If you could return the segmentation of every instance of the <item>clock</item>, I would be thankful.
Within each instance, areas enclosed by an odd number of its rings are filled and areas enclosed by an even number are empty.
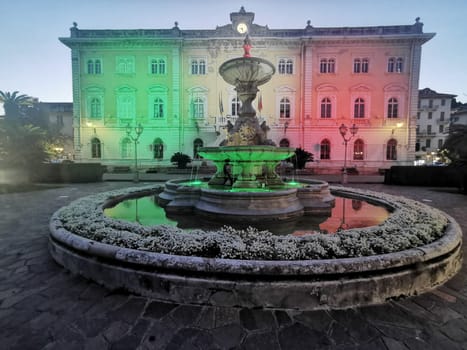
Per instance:
[[[244,23],[242,22],[238,24],[236,28],[238,32],[238,33],[243,34],[247,32],[248,30],[248,26]]]

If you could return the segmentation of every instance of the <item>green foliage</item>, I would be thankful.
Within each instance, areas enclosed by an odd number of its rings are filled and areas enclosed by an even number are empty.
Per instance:
[[[187,155],[180,152],[176,152],[171,158],[170,161],[173,163],[177,163],[177,168],[181,169],[185,169],[186,168],[188,163],[191,162],[191,158]]]
[[[454,163],[458,163],[467,164],[467,125],[457,125],[455,124],[450,127],[450,131],[449,135],[444,144],[443,150],[447,157]]]
[[[287,161],[292,163],[293,164],[295,169],[304,169],[306,164],[306,162],[312,161],[314,160],[313,155],[313,154],[308,152],[301,148],[296,148],[295,153],[295,155],[287,159]]]
[[[33,99],[26,95],[18,94],[18,90],[12,93],[0,91],[0,102],[4,103],[5,117],[0,126],[0,159],[9,166],[22,168],[31,171],[37,164],[41,163],[49,158],[46,148],[48,136],[46,131],[47,127],[47,121],[44,114],[37,105],[33,103]]]

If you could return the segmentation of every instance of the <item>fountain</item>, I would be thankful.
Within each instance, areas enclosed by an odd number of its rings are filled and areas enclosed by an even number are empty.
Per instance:
[[[323,181],[310,181],[300,184],[285,183],[275,170],[279,162],[294,155],[295,149],[286,147],[276,147],[273,141],[267,139],[267,126],[265,121],[260,125],[252,104],[256,97],[259,86],[268,82],[276,71],[274,65],[265,59],[251,56],[251,40],[247,34],[243,44],[244,56],[225,61],[219,68],[219,73],[227,83],[234,85],[241,103],[239,116],[234,125],[229,126],[226,140],[218,147],[201,147],[198,152],[203,158],[213,162],[218,170],[208,181],[209,187],[200,187],[199,183],[193,184],[184,180],[169,181],[164,192],[159,195],[159,204],[165,208],[169,215],[192,212],[212,220],[219,218],[224,222],[235,222],[250,223],[270,221],[289,221],[305,215],[329,214],[334,204],[334,198],[330,193],[328,184]],[[224,169],[226,162],[233,168],[231,188],[220,187],[226,183],[226,175]]]
[[[268,82],[275,70],[268,61],[250,56],[251,42],[246,37],[244,57],[227,61],[219,69],[226,82],[234,84],[243,104],[240,116],[222,146],[201,148],[199,154],[216,164],[217,173],[205,182],[182,180],[168,181],[164,187],[157,185],[131,188],[84,197],[57,211],[50,220],[49,250],[55,260],[69,270],[113,289],[121,289],[167,302],[215,306],[304,310],[343,308],[382,303],[395,298],[417,295],[439,286],[459,271],[462,265],[462,232],[458,224],[449,215],[419,202],[375,192],[338,187],[332,188],[325,182],[311,181],[295,184],[284,182],[275,172],[275,164],[293,154],[293,149],[274,147],[266,136],[267,127],[259,125],[251,104],[256,96],[257,86]],[[206,231],[199,229],[188,231],[165,225],[146,226],[107,217],[103,211],[127,199],[155,196],[168,214],[193,212],[197,215],[228,222],[254,223],[269,221],[271,225],[309,215],[330,211],[334,203],[334,195],[366,201],[388,208],[390,214],[384,222],[370,227],[345,229],[334,234],[280,235],[250,227],[240,230],[225,226],[218,230]],[[233,176],[236,180],[232,186],[224,186],[223,165],[228,158],[234,167]]]

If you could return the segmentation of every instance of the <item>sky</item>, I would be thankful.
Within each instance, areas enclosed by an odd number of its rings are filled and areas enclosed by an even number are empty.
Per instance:
[[[68,37],[73,22],[77,22],[80,29],[159,29],[172,28],[177,20],[181,29],[210,29],[230,23],[229,15],[244,6],[246,11],[255,13],[255,24],[268,25],[270,29],[304,28],[308,19],[314,27],[401,25],[413,24],[416,17],[420,17],[426,33],[436,33],[435,37],[422,46],[422,61],[419,88],[428,87],[438,92],[457,95],[457,101],[467,102],[467,22],[465,18],[467,11],[467,1],[463,0],[290,0],[194,0],[0,0],[0,31],[2,35],[0,42],[0,91],[15,91],[38,98],[41,102],[72,102],[72,92],[70,49],[59,42],[58,37]]]

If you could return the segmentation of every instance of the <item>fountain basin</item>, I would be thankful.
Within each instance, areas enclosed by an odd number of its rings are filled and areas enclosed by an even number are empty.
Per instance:
[[[174,214],[193,213],[215,221],[220,219],[224,222],[246,223],[287,221],[295,219],[304,215],[329,215],[334,205],[335,200],[330,191],[328,183],[324,181],[304,180],[296,187],[288,188],[287,184],[283,184],[281,189],[277,188],[271,189],[264,188],[255,189],[229,190],[229,187],[211,188],[197,185],[188,186],[189,180],[171,180],[166,183],[164,191],[159,194],[158,204],[165,208],[167,214]]]
[[[141,226],[124,224],[117,220],[103,219],[103,208],[129,197],[148,195],[154,193],[153,189],[95,195],[95,200],[85,200],[74,204],[75,209],[56,212],[51,218],[50,225],[49,250],[54,259],[73,273],[79,274],[111,289],[123,288],[134,293],[169,302],[204,305],[297,310],[308,310],[334,308],[343,308],[382,303],[392,299],[420,294],[442,284],[459,271],[462,265],[461,245],[463,236],[460,227],[450,216],[438,211],[436,215],[442,215],[446,222],[439,237],[429,243],[384,254],[328,259],[282,260],[247,260],[166,254],[114,244],[103,243],[116,241],[104,236],[120,226],[122,231],[116,238],[118,242],[124,242],[126,237],[131,247],[135,244],[131,238],[144,230]],[[384,206],[390,203],[399,208],[392,214],[398,223],[406,214],[400,212],[407,203],[395,196],[381,201]],[[420,218],[432,217],[427,206],[415,203],[412,209],[417,212],[424,211]],[[92,239],[76,234],[76,230],[96,233],[103,241]],[[395,231],[399,235],[409,237],[413,228],[403,225]],[[361,238],[374,236],[384,228],[384,224],[366,232]],[[75,229],[67,228],[75,215],[80,219]],[[184,239],[191,239],[189,234],[183,234],[176,239],[179,247]],[[353,193],[355,197],[369,198],[369,192],[364,193]],[[412,227],[421,223],[415,218]],[[277,237],[277,242],[288,238]],[[355,241],[355,248],[361,245]],[[169,238],[164,234],[164,242]],[[372,200],[378,201],[373,195]],[[388,227],[394,226],[394,221]]]

